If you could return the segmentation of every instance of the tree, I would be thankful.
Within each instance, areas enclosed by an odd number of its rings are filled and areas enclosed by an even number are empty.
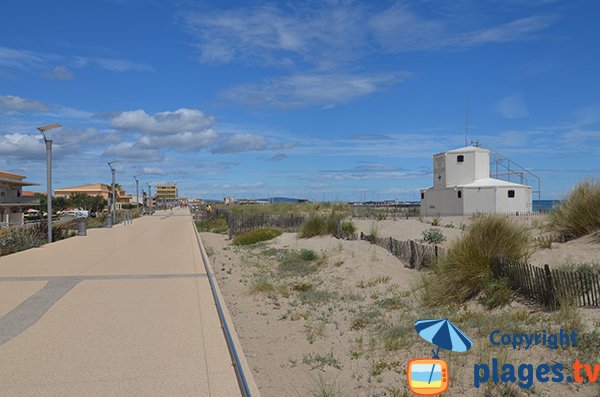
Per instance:
[[[70,196],[69,201],[69,206],[74,209],[76,208],[90,211],[95,212],[102,210],[106,205],[106,201],[100,196],[91,196],[87,194],[81,193],[77,193]]]

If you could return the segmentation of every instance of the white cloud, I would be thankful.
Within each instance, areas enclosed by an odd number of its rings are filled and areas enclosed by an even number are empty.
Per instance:
[[[68,69],[64,66],[57,66],[50,71],[44,73],[44,76],[49,79],[63,80],[67,80],[75,78],[74,77],[73,73]]]
[[[48,106],[40,102],[35,100],[22,98],[17,96],[5,95],[0,97],[0,112],[19,111],[25,110],[42,112],[48,110]]]
[[[233,134],[227,136],[211,149],[213,153],[234,153],[263,150],[267,149],[269,145],[267,138],[261,135],[246,133],[239,133]]]
[[[194,109],[182,108],[173,112],[169,111],[162,112],[151,115],[147,114],[144,110],[138,110],[122,112],[112,118],[111,125],[114,128],[141,132],[154,133],[178,133],[186,131],[198,131],[203,130],[211,126],[215,120],[212,117],[204,115],[200,110]]]
[[[292,107],[298,107],[310,105],[328,105],[347,102],[358,97],[368,95],[404,81],[410,74],[403,72],[396,73],[364,74],[344,74],[322,73],[299,74],[267,81],[261,84],[250,84],[233,87],[222,94],[228,99],[250,105],[263,106]]]
[[[200,61],[208,63],[218,63],[242,60],[285,67],[307,64],[323,68],[329,68],[354,62],[376,51],[399,53],[411,51],[426,51],[465,48],[486,44],[519,41],[532,38],[551,25],[555,18],[547,15],[535,15],[505,22],[488,22],[486,26],[473,27],[464,23],[464,13],[474,12],[473,7],[434,18],[414,11],[418,8],[394,3],[388,7],[373,3],[349,2],[342,7],[336,2],[318,2],[303,6],[295,3],[293,7],[273,6],[247,7],[209,12],[183,11],[180,15],[186,28],[197,40],[195,44],[200,52]],[[480,18],[476,14],[473,19],[479,23],[490,18]]]
[[[78,67],[96,66],[109,71],[116,72],[126,72],[130,71],[147,72],[154,71],[154,68],[150,65],[146,63],[139,63],[117,58],[105,58],[85,57],[77,56],[74,57],[75,63]]]
[[[181,152],[196,151],[209,148],[218,141],[218,134],[211,129],[199,132],[184,132],[170,135],[160,136],[148,136],[148,135],[140,137],[139,142],[143,146],[151,148],[164,148],[168,147]]]
[[[44,67],[45,57],[37,53],[25,50],[15,49],[4,47],[0,47],[0,66],[19,69],[34,68],[39,68]]]
[[[117,160],[149,162],[160,161],[164,160],[164,155],[159,150],[141,147],[133,142],[121,142],[107,147],[103,153],[103,157],[109,157]]]
[[[496,111],[505,117],[509,119],[520,119],[525,118],[530,114],[525,101],[521,94],[517,94],[509,96],[503,98],[497,103],[495,107]]]
[[[142,172],[146,175],[156,175],[163,176],[167,174],[163,169],[156,167],[144,167]]]
[[[16,133],[12,134],[0,135],[0,157],[23,160],[45,159],[45,146],[43,142],[41,142],[41,136],[27,134]]]

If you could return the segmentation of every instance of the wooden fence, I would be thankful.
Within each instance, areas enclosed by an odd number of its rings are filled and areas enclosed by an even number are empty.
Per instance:
[[[293,214],[285,215],[275,215],[263,213],[248,214],[246,213],[235,213],[229,210],[219,208],[212,211],[210,217],[216,217],[223,216],[227,221],[229,229],[229,237],[231,238],[241,233],[264,227],[271,227],[279,229],[285,232],[298,232],[301,226],[307,218],[302,215]]]
[[[397,240],[390,237],[386,238],[380,238],[366,235],[361,232],[360,237],[361,240],[365,240],[387,249],[391,253],[402,261],[403,261],[406,267],[418,269],[429,267],[436,260],[438,256],[443,254],[444,249],[436,245],[426,245],[412,240],[404,241]]]
[[[600,278],[599,274],[590,270],[572,270],[552,269],[547,265],[540,267],[525,263],[513,261],[498,256],[493,262],[492,271],[495,277],[507,279],[513,289],[527,298],[541,304],[550,309],[556,309],[562,301],[566,300],[582,307],[600,307]]]

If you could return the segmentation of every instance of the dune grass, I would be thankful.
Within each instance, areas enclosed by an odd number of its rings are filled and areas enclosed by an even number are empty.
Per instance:
[[[523,260],[527,257],[530,238],[529,233],[525,227],[513,222],[507,217],[497,215],[481,216],[474,220],[465,234],[451,245],[444,256],[440,257],[434,268],[433,273],[424,277],[423,283],[424,289],[423,299],[425,305],[433,306],[466,301],[483,291],[490,299],[493,306],[502,305],[509,297],[491,276],[491,265],[494,257],[500,255],[512,260]]]
[[[317,236],[330,235],[334,235],[337,233],[340,220],[340,218],[337,214],[333,213],[331,215],[325,216],[311,216],[307,221],[302,224],[300,234],[300,238],[309,238]]]
[[[197,228],[199,232],[209,232],[223,234],[227,234],[229,230],[227,220],[222,215],[218,217],[214,217],[206,220],[200,221],[195,222]]]
[[[555,207],[549,215],[549,225],[550,229],[567,239],[574,239],[600,230],[600,180],[596,179],[588,179],[579,183],[569,192],[567,196],[560,204]]]
[[[282,233],[280,230],[272,228],[261,228],[258,229],[239,234],[233,239],[233,244],[238,245],[250,245],[255,244],[259,242],[270,240],[281,235]]]

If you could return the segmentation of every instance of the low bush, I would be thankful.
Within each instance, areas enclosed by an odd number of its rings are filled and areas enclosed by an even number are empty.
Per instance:
[[[304,250],[302,251],[286,251],[282,257],[278,266],[278,270],[283,277],[301,277],[316,272],[320,267],[315,263],[316,255],[313,251]]]
[[[566,239],[574,239],[600,230],[600,180],[596,179],[589,179],[581,182],[570,191],[565,199],[550,212],[549,217],[549,228]]]
[[[492,300],[503,300],[496,294],[504,294],[503,290],[500,285],[492,285],[491,265],[494,257],[502,256],[512,260],[523,260],[527,257],[530,238],[529,233],[525,227],[511,221],[508,217],[495,215],[477,217],[462,237],[454,241],[444,256],[440,257],[434,267],[434,273],[424,278],[424,303],[428,305],[440,305],[450,303],[463,302],[478,294],[488,286],[492,288],[489,293],[497,297]]]
[[[270,240],[281,235],[282,233],[280,230],[271,228],[262,228],[242,233],[236,236],[233,241],[233,244],[238,245],[250,245],[255,244],[259,242]]]
[[[440,229],[431,228],[422,232],[423,240],[429,244],[439,244],[447,239],[446,238]]]

